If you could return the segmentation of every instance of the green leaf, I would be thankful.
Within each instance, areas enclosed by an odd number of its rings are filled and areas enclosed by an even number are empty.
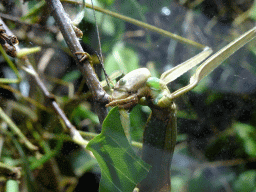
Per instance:
[[[95,165],[97,165],[97,162],[95,158],[91,157],[91,155],[87,153],[84,149],[81,148],[80,150],[76,150],[72,152],[72,153],[68,158],[75,174],[75,175],[80,177],[88,171],[92,169],[93,167],[95,171]]]
[[[256,155],[256,145],[255,128],[253,126],[241,123],[236,123],[235,122],[234,127],[238,135],[243,141],[243,145],[246,153],[252,157],[255,157]]]
[[[102,14],[104,17],[104,21],[102,27],[102,31],[103,29],[104,34],[106,34],[110,36],[113,36],[114,35],[116,30],[116,26],[115,25],[112,17],[110,16],[109,16]],[[100,21],[102,20],[97,20]]]
[[[252,19],[256,20],[256,2],[255,0],[249,11],[249,17]]]
[[[203,172],[204,174],[203,170],[199,170],[201,171],[197,171],[195,175],[193,177],[189,182],[189,187],[188,191],[206,191],[213,188],[214,187],[210,181],[205,178]]]
[[[116,1],[114,0],[100,0],[98,1],[102,3],[107,6],[113,5],[112,4]]]
[[[123,44],[119,43],[113,48],[112,54],[109,55],[106,60],[105,64],[105,68],[107,73],[110,74],[117,70],[122,70],[123,73],[126,74],[131,71],[139,68],[139,59],[138,54],[137,54],[131,49],[124,46]]]
[[[88,119],[93,123],[95,124],[99,124],[99,120],[97,115],[92,112],[84,105],[79,105],[77,108],[76,107],[72,113],[71,120],[76,122],[78,124],[81,120]]]
[[[80,24],[80,23],[83,19],[85,15],[86,10],[84,9],[83,9],[77,13],[75,19],[73,19],[72,24],[76,26]]]
[[[27,14],[21,17],[20,19],[24,21],[25,20],[32,17],[37,15],[43,8],[46,4],[46,3],[45,1],[41,1],[35,5],[32,6],[32,7]]]
[[[65,75],[62,79],[63,80],[68,82],[72,82],[72,81],[76,80],[81,77],[81,72],[79,70],[75,70],[73,71],[72,71],[66,74]]]
[[[255,191],[256,189],[256,171],[254,170],[249,170],[251,171],[247,171],[239,175],[238,179],[235,181],[234,186],[235,191],[244,192],[251,191]]]
[[[108,192],[126,191],[125,192],[133,191],[137,183],[138,183],[144,178],[145,178],[150,168],[150,166],[143,161],[135,154],[128,141],[126,137],[121,124],[119,112],[117,106],[111,110],[106,118],[103,123],[102,133],[89,142],[87,149],[92,151],[98,162],[102,173],[99,191]]]
[[[99,1],[104,1],[104,3],[108,6],[112,5],[115,1],[116,0],[101,0]]]

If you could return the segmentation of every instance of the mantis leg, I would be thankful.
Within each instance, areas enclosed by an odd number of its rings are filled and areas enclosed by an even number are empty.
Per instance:
[[[134,95],[132,95],[124,99],[115,100],[110,102],[110,103],[106,105],[106,107],[113,106],[119,106],[119,108],[127,109],[132,108],[132,106],[136,105],[138,102],[138,97],[135,93]]]

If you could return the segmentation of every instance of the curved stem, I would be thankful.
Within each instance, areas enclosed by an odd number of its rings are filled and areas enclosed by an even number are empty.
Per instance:
[[[94,6],[94,8],[95,10],[111,16],[118,18],[122,20],[144,28],[149,30],[160,34],[165,36],[176,40],[182,43],[186,44],[191,45],[200,49],[204,49],[206,46],[196,42],[172,33],[168,31],[162,29],[148,24],[132,18],[119,14],[115,12],[110,11],[99,7],[98,6]],[[62,2],[66,2],[74,4],[82,4],[81,2],[77,2],[72,0],[62,0]],[[86,7],[92,9],[92,5],[85,3]]]

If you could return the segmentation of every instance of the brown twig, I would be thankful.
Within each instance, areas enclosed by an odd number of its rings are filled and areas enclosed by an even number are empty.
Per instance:
[[[109,96],[105,91],[101,85],[94,70],[91,66],[88,59],[80,60],[84,57],[83,56],[76,53],[82,53],[84,52],[78,38],[77,37],[75,33],[69,18],[64,10],[62,5],[59,0],[46,0],[47,4],[50,8],[57,24],[58,25],[63,36],[76,61],[77,64],[84,75],[86,79],[86,83],[88,86],[93,96],[97,113],[100,121],[102,123],[106,116],[108,112],[106,107],[104,106],[108,103],[109,99]]]
[[[50,32],[55,34],[59,32],[59,31],[56,27],[50,26],[52,27],[43,26],[39,24],[26,22],[27,21],[23,21],[19,18],[21,17],[16,17],[12,15],[8,14],[7,14],[0,12],[0,16],[1,18],[9,20],[19,24],[33,27],[40,29],[46,30]]]

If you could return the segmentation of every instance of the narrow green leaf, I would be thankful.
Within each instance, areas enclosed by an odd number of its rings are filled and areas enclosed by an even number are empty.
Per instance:
[[[33,150],[38,150],[38,147],[31,143],[21,131],[8,115],[4,112],[2,108],[0,108],[0,118],[7,123],[7,124],[10,128],[10,130],[20,138],[24,143],[28,149]]]
[[[135,154],[128,141],[126,137],[121,124],[119,112],[117,107],[114,107],[109,113],[107,117],[104,121],[102,131],[99,135],[89,142],[87,149],[92,151],[98,162],[101,169],[102,174],[101,178],[99,192],[132,192],[136,185],[138,183],[144,178],[145,178],[150,168],[150,166],[143,161]]]
[[[117,70],[121,70],[124,74],[126,74],[131,71],[139,68],[139,59],[138,54],[133,51],[133,50],[126,47],[123,44],[119,43],[113,48],[112,54],[108,56],[105,62],[105,68],[107,73],[110,74]]]
[[[34,7],[30,9],[28,13],[20,18],[20,19],[24,21],[25,20],[32,17],[33,16],[37,15],[42,9],[46,4],[46,2],[44,1],[40,1],[40,2],[33,6]]]

